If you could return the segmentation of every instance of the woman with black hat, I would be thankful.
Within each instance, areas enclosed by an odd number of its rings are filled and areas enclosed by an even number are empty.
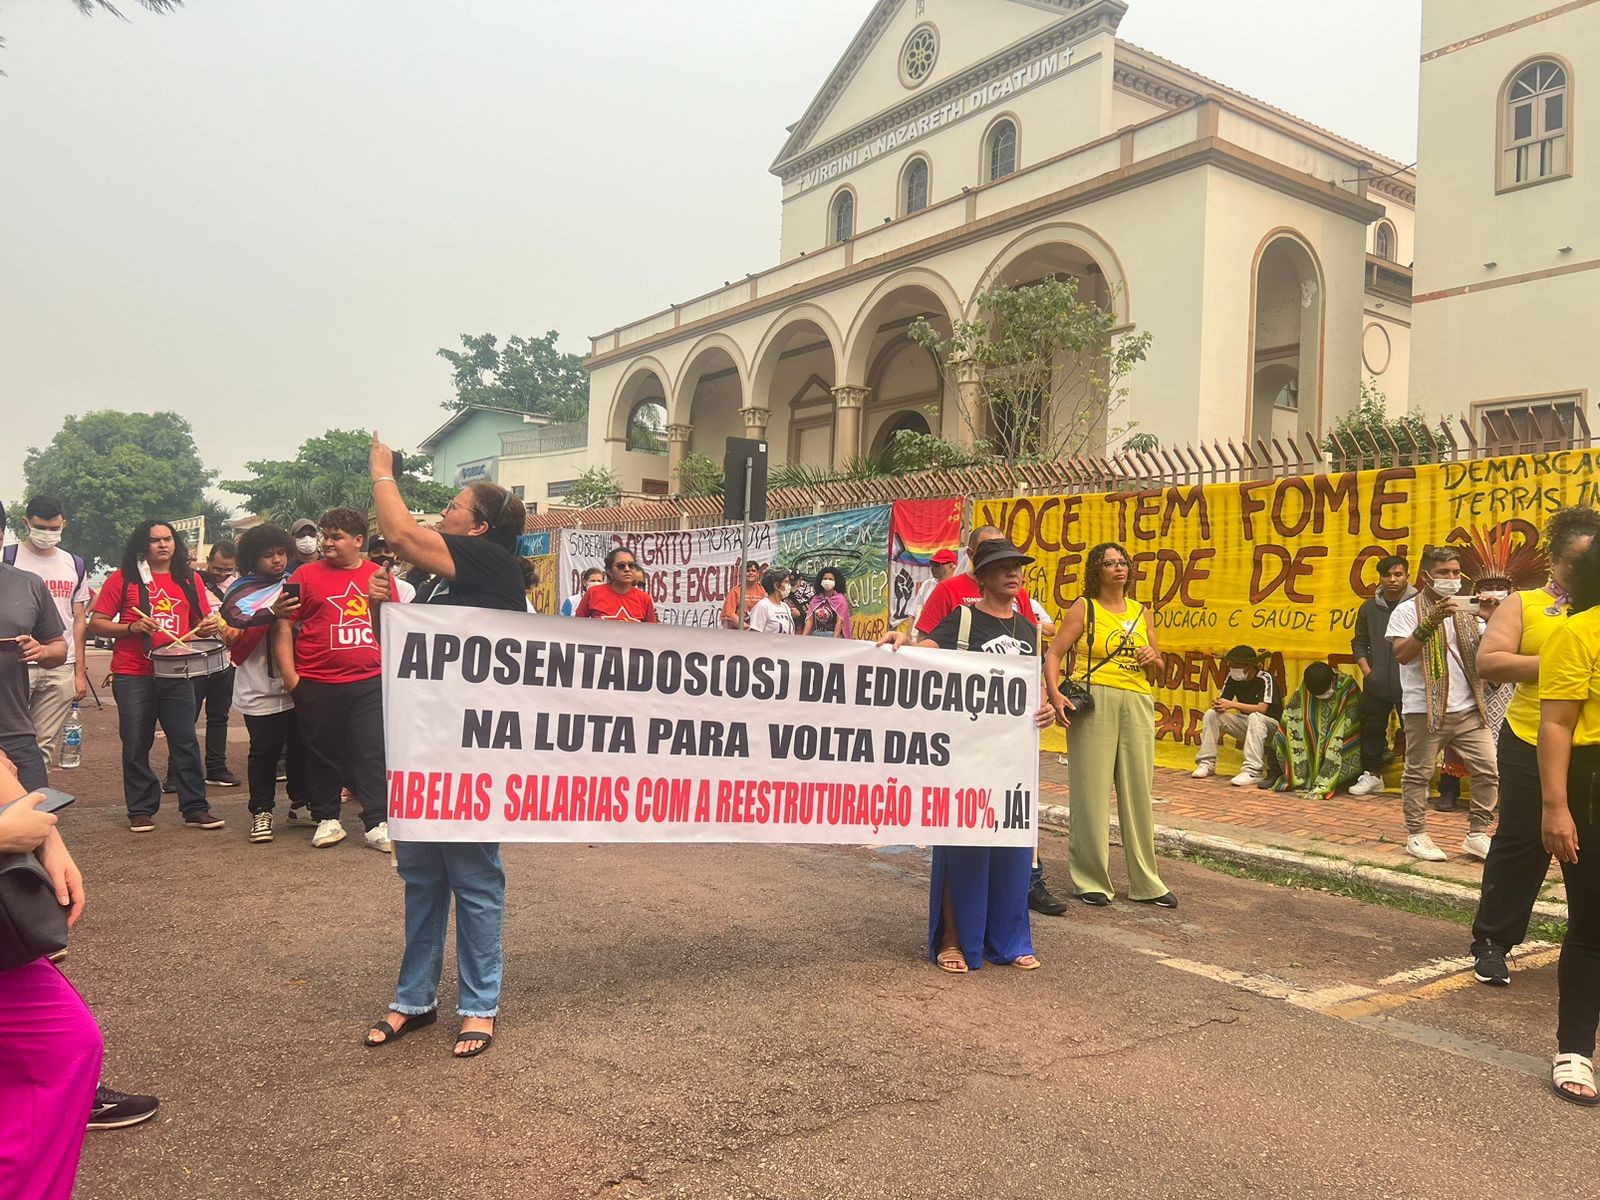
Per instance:
[[[929,955],[943,970],[957,974],[979,969],[984,961],[1031,971],[1041,965],[1032,948],[1028,901],[1033,861],[1032,847],[938,846],[933,848],[930,888]],[[973,573],[981,590],[977,602],[953,609],[919,646],[1033,657],[1037,652],[1037,630],[1029,617],[1016,610],[1016,597],[1023,584],[1023,567],[1034,561],[1005,539],[986,542],[973,555]],[[1046,703],[1035,713],[1035,724],[1043,728],[1054,721],[1054,710]],[[880,643],[899,647],[908,641],[904,633],[890,632]]]
[[[1069,797],[1072,836],[1068,850],[1072,876],[1081,900],[1094,907],[1110,905],[1113,892],[1109,871],[1110,792],[1115,785],[1130,899],[1176,909],[1177,899],[1161,880],[1156,861],[1152,802],[1155,734],[1153,685],[1149,672],[1161,660],[1150,610],[1132,597],[1130,582],[1131,558],[1121,545],[1104,542],[1088,551],[1083,595],[1069,607],[1045,657],[1044,683],[1059,720],[1070,728]],[[1058,686],[1068,652],[1074,656],[1073,679],[1092,696],[1092,707],[1080,713]]]

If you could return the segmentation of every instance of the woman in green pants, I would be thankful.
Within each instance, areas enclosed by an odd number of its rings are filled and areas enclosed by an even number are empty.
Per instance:
[[[1044,682],[1060,722],[1070,728],[1070,871],[1081,901],[1093,906],[1110,905],[1113,891],[1109,873],[1110,791],[1115,786],[1131,900],[1175,909],[1179,901],[1160,879],[1156,862],[1152,800],[1155,731],[1153,689],[1148,670],[1161,660],[1150,610],[1132,598],[1129,584],[1131,560],[1123,546],[1105,542],[1089,551],[1085,571],[1085,594],[1069,607],[1045,658]],[[1071,652],[1073,678],[1088,687],[1094,706],[1079,714],[1059,688],[1064,661]]]

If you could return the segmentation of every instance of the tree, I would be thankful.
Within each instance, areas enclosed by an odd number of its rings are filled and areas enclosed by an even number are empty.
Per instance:
[[[1436,461],[1440,449],[1449,442],[1433,430],[1420,412],[1413,410],[1397,417],[1390,417],[1386,395],[1372,379],[1360,383],[1360,401],[1356,408],[1339,418],[1324,440],[1322,447],[1335,470],[1348,471],[1415,465]]]
[[[723,463],[701,452],[691,452],[685,456],[676,473],[679,484],[679,495],[688,498],[717,496],[722,494],[725,484],[725,471]]]
[[[216,474],[203,467],[189,423],[175,412],[129,413],[106,410],[68,418],[45,449],[29,448],[23,467],[29,495],[49,494],[60,498],[71,523],[70,546],[89,561],[119,562],[128,532],[141,521],[154,518],[176,520],[200,514],[205,489]]]
[[[92,15],[97,9],[123,20],[123,13],[109,0],[72,0],[83,14]],[[158,13],[170,12],[182,5],[182,0],[136,0],[140,5],[151,12]]]
[[[566,506],[581,508],[599,508],[616,506],[620,502],[621,483],[614,471],[601,467],[592,467],[581,475],[563,499]]]
[[[558,423],[578,422],[587,418],[589,378],[581,356],[562,352],[557,347],[558,332],[550,331],[540,338],[509,337],[502,348],[495,334],[461,335],[462,351],[440,348],[437,355],[451,364],[456,395],[444,407],[456,412],[472,404],[543,415]]]
[[[983,403],[978,412],[967,414],[973,436],[994,457],[1006,462],[1068,457],[1115,439],[1108,420],[1126,399],[1125,377],[1147,356],[1151,333],[1114,335],[1117,319],[1113,310],[1079,298],[1077,279],[1050,277],[1037,284],[1017,288],[998,283],[980,295],[978,320],[954,322],[951,337],[943,339],[925,318],[919,318],[908,331],[909,339],[933,354],[954,388],[975,380]]]
[[[259,460],[246,463],[254,478],[223,481],[219,486],[246,497],[249,508],[265,520],[285,526],[302,517],[316,518],[329,508],[347,506],[369,514],[373,508],[368,463],[371,434],[365,431],[333,429],[302,443],[294,460]],[[402,496],[412,510],[438,511],[452,498],[454,490],[434,483],[418,467],[427,460],[413,460],[407,455],[405,469],[396,477]]]

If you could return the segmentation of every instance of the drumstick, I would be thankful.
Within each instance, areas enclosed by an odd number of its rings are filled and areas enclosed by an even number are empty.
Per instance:
[[[172,635],[167,631],[158,627],[157,631],[170,638],[169,645],[179,645],[195,636],[198,630],[198,626],[180,637]],[[130,610],[143,619],[152,619],[135,605]]]

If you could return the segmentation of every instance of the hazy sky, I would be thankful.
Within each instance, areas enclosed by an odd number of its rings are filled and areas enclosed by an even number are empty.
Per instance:
[[[407,449],[442,422],[449,370],[434,352],[464,332],[562,333],[564,348],[586,353],[587,337],[777,261],[779,185],[766,168],[868,11],[872,0],[199,0],[158,18],[119,0],[131,20],[81,17],[69,0],[0,0],[0,412],[0,498],[21,495],[24,448],[49,442],[67,412],[174,409],[191,419],[205,463],[236,476],[250,457],[290,458],[299,442],[330,427],[375,427]],[[1122,37],[1409,163],[1415,151],[1419,0],[1132,0]]]

